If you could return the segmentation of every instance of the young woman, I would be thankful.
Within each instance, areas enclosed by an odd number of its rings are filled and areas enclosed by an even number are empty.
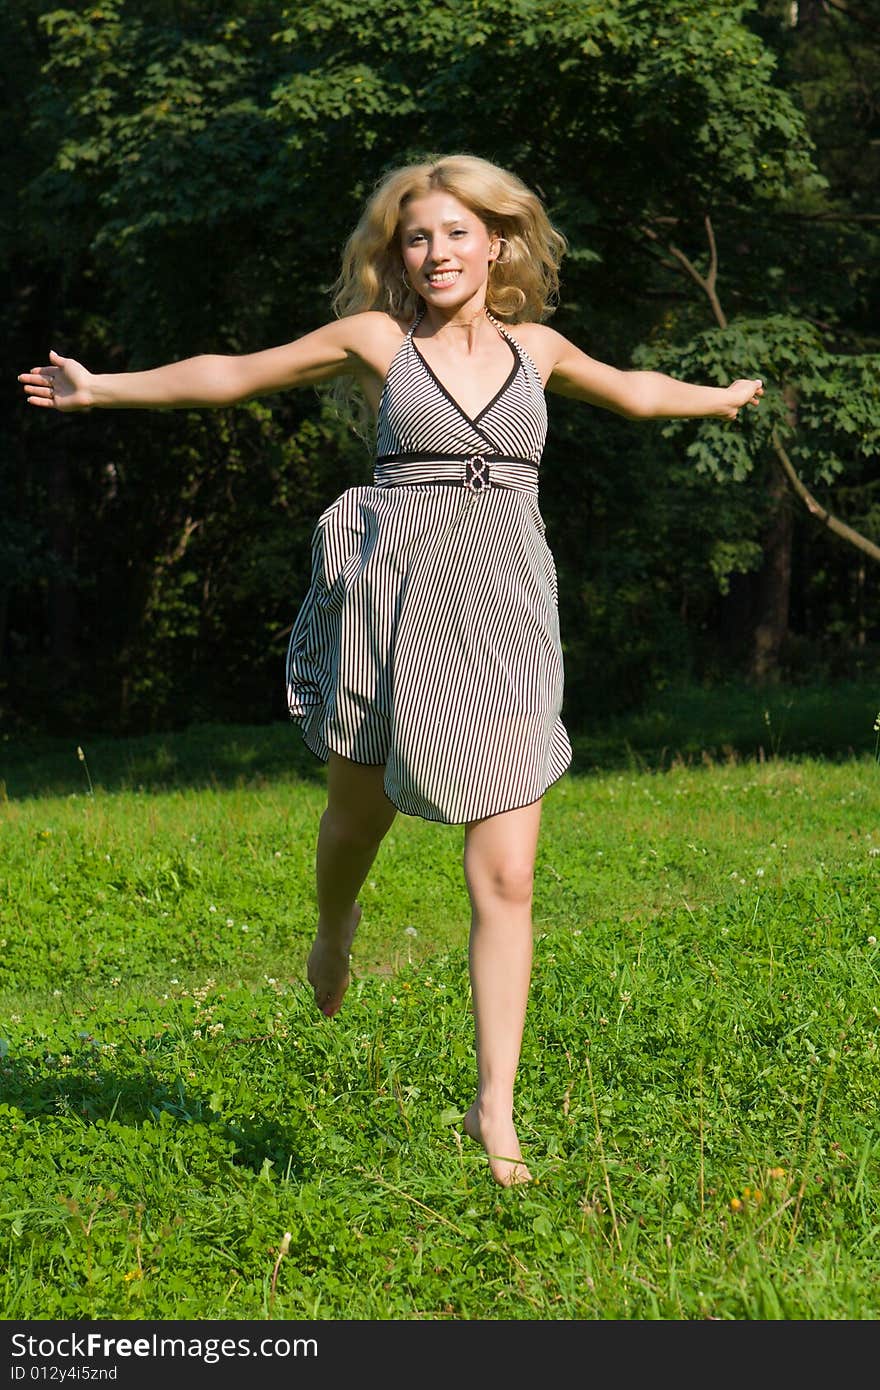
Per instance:
[[[360,914],[357,895],[397,811],[464,826],[464,873],[472,910],[469,948],[478,1084],[463,1127],[486,1151],[493,1177],[504,1186],[530,1180],[514,1126],[514,1092],[531,974],[533,873],[543,793],[567,770],[572,753],[561,717],[563,679],[554,566],[538,505],[538,472],[547,427],[545,389],[633,419],[736,416],[763,395],[761,380],[737,380],[724,388],[691,384],[651,371],[623,371],[593,359],[544,323],[554,304],[565,239],[551,224],[540,200],[513,174],[474,156],[457,155],[393,170],[379,182],[346,246],[330,323],[285,345],[238,356],[205,355],[134,373],[97,374],[51,351],[49,364],[20,375],[29,405],[60,410],[229,406],[260,395],[332,381],[359,389],[375,419],[374,483],[345,491],[321,516],[314,534],[312,584],[293,627],[287,661],[289,707],[313,753],[328,763],[327,804],[319,829],[316,858],[318,923],[307,967],[317,1006],[328,1018],[338,1012],[349,982],[349,957]]]

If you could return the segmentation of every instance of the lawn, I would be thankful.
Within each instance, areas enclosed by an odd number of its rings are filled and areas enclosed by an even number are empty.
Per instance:
[[[459,1123],[474,1087],[460,829],[398,817],[365,886],[349,996],[334,1021],[317,1014],[303,975],[313,921],[312,852],[323,801],[323,770],[304,757],[289,727],[197,729],[133,740],[39,741],[8,743],[0,824],[0,1216],[2,1305],[6,1319],[465,1320],[874,1319],[880,1316],[878,1124],[880,774],[865,691],[853,696],[854,721],[821,757],[793,719],[776,744],[758,738],[785,710],[758,703],[738,729],[725,711],[693,746],[675,735],[675,705],[637,725],[580,739],[573,770],[546,795],[536,882],[534,980],[519,1080],[517,1123],[535,1181],[525,1189],[499,1190]]]

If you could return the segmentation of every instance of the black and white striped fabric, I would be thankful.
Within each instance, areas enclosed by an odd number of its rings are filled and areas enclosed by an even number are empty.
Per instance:
[[[555,569],[538,504],[538,468],[548,427],[540,373],[509,331],[492,319],[511,349],[511,373],[495,397],[472,419],[464,413],[431,370],[414,336],[418,318],[390,364],[377,418],[377,452],[373,485],[349,488],[320,516],[313,536],[311,586],[294,623],[287,654],[288,707],[311,751],[326,761],[331,750],[357,762],[385,766],[384,790],[399,811],[445,823],[466,823],[535,802],[569,767],[572,749],[560,716],[563,686]]]

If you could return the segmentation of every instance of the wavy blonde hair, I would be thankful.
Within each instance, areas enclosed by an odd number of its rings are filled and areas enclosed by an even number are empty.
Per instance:
[[[400,241],[400,221],[407,202],[439,189],[449,193],[475,213],[489,230],[508,243],[503,261],[497,260],[491,265],[486,294],[486,309],[505,322],[542,321],[554,312],[559,294],[559,267],[568,245],[566,237],[551,224],[541,200],[517,176],[484,158],[460,153],[393,169],[380,178],[367,202],[359,222],[345,244],[340,272],[332,288],[332,308],[337,318],[377,309],[408,322],[415,318],[421,298],[403,278],[404,266]],[[347,419],[364,441],[369,443],[370,417],[361,393],[350,379],[337,379],[327,391],[338,413]]]
[[[369,310],[382,310],[407,322],[416,316],[420,296],[402,280],[403,264],[399,232],[402,212],[409,201],[439,189],[454,196],[482,220],[488,230],[501,236],[507,243],[504,259],[492,264],[485,302],[490,313],[510,323],[544,320],[555,310],[559,288],[559,265],[568,245],[565,237],[551,223],[539,198],[516,175],[482,158],[463,153],[393,169],[379,180],[345,246],[340,273],[333,287],[333,309],[338,318]]]

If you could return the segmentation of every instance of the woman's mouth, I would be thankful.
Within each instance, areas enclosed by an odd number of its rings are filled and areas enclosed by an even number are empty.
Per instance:
[[[455,283],[461,272],[458,270],[448,270],[444,271],[438,271],[429,273],[426,277],[428,284],[433,288],[442,288]]]

